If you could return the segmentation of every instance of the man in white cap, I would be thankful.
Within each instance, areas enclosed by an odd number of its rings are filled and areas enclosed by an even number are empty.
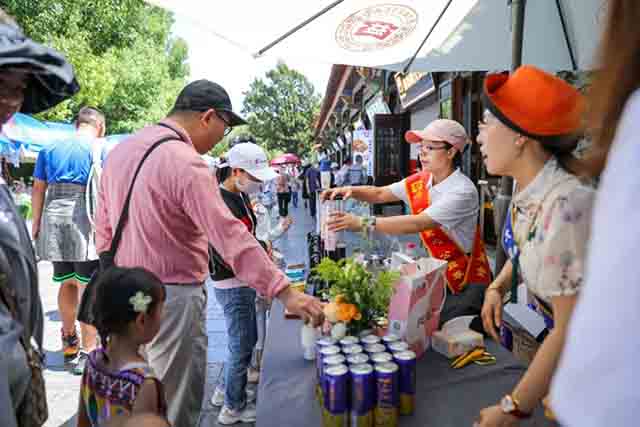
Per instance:
[[[375,204],[403,201],[411,208],[411,215],[380,218],[372,217],[360,217],[345,213],[339,213],[333,216],[329,223],[330,230],[343,230],[358,231],[364,229],[394,235],[420,233],[425,248],[434,257],[457,262],[448,270],[447,277],[450,290],[454,293],[460,292],[470,280],[477,283],[486,279],[466,274],[473,264],[474,272],[479,266],[468,256],[478,247],[479,255],[488,280],[491,276],[481,243],[477,243],[479,236],[476,231],[479,206],[477,189],[471,180],[459,170],[462,152],[470,141],[463,126],[453,120],[439,119],[432,122],[423,130],[411,130],[404,135],[407,142],[421,144],[420,159],[423,171],[387,187],[363,186],[348,186],[328,191],[323,194],[323,199],[332,199],[339,195]]]

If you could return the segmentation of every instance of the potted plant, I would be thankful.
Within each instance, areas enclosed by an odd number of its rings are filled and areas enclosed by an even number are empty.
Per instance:
[[[336,262],[326,257],[314,270],[318,276],[329,283],[328,294],[324,297],[330,301],[324,308],[325,317],[332,326],[332,337],[339,339],[346,335],[357,335],[365,330],[375,328],[378,320],[387,318],[390,301],[394,291],[394,285],[400,277],[398,272],[382,271],[375,274],[369,271],[360,263],[351,258],[344,259]]]

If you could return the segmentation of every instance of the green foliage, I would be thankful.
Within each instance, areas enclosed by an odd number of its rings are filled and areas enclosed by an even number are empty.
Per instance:
[[[255,135],[258,141],[269,150],[275,150],[302,155],[309,151],[312,145],[313,129],[313,120],[317,116],[320,106],[320,97],[315,91],[313,86],[304,75],[295,70],[289,68],[283,63],[279,63],[276,68],[267,72],[264,79],[255,79],[252,83],[248,92],[244,92],[245,98],[242,112],[247,116],[250,132]]]
[[[92,105],[102,109],[107,117],[108,133],[127,133],[160,119],[169,111],[189,72],[187,62],[188,49],[184,40],[170,38],[170,32],[173,21],[171,15],[162,9],[150,6],[142,0],[0,0],[0,6],[16,19],[29,37],[54,47],[63,52],[74,67],[81,90],[75,97],[40,115],[43,120],[70,121],[82,105]]]
[[[362,319],[353,322],[348,327],[353,331],[368,329],[376,319],[387,317],[389,305],[394,292],[394,285],[400,277],[399,272],[385,271],[379,272],[375,275],[369,271],[361,264],[352,259],[345,259],[337,262],[325,257],[314,270],[317,275],[330,284],[329,295],[333,301],[339,295],[343,297],[346,303],[354,304],[362,314]]]

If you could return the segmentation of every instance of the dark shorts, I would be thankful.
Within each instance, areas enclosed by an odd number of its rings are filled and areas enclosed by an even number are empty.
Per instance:
[[[52,262],[53,266],[53,283],[62,283],[68,280],[75,279],[81,284],[87,284],[94,272],[99,267],[99,260],[94,261],[74,262]]]

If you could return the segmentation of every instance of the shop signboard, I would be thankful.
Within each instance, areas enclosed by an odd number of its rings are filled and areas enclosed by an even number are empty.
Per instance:
[[[394,77],[398,90],[399,96],[403,109],[406,109],[420,100],[435,92],[435,85],[432,73],[416,72],[411,72],[409,73],[396,73]]]
[[[391,112],[387,104],[383,99],[382,94],[378,94],[367,104],[366,108],[366,112],[370,122],[372,125],[375,121],[374,119],[376,114],[390,114]]]
[[[373,132],[369,130],[361,129],[353,132],[353,140],[352,144],[353,162],[355,163],[358,156],[362,157],[363,161],[363,166],[366,168],[367,176],[373,176],[374,164],[374,149]]]

